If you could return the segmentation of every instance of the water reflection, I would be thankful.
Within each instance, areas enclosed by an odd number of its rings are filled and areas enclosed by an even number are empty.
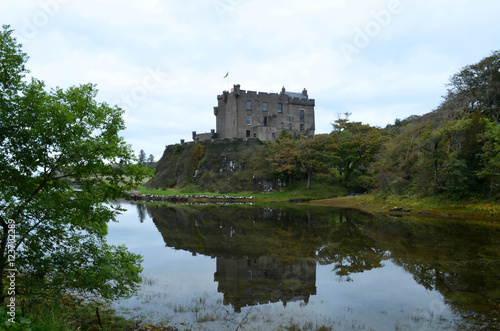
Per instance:
[[[214,275],[214,279],[218,284],[218,292],[224,293],[224,304],[231,304],[237,312],[241,312],[241,307],[276,302],[282,302],[285,307],[287,302],[300,300],[306,303],[309,301],[309,297],[316,294],[316,264],[312,261],[303,261],[284,263],[274,257],[262,256],[257,258],[235,259],[217,258],[216,264],[217,270]]]
[[[137,207],[137,211],[140,224],[141,223],[143,223],[145,221],[146,217],[147,209],[145,204],[137,204],[136,207]]]
[[[291,302],[301,302],[300,307],[307,306],[313,298],[319,298],[310,310],[321,311],[333,319],[333,311],[349,300],[342,296],[343,291],[348,291],[350,297],[357,299],[348,304],[362,310],[373,329],[426,327],[433,329],[458,329],[456,322],[479,320],[480,325],[494,327],[499,314],[500,300],[500,232],[497,226],[448,221],[413,221],[372,216],[358,211],[326,208],[305,208],[297,206],[274,208],[263,208],[247,206],[190,206],[176,207],[148,205],[147,212],[167,246],[196,255],[208,256],[215,259],[216,269],[212,276],[217,285],[217,291],[223,294],[223,304],[232,306],[237,313],[244,307],[279,302],[284,306]],[[409,311],[421,309],[439,322],[417,321],[414,314],[406,318],[400,317],[403,307]],[[322,275],[324,266],[332,271],[318,284],[320,267]],[[425,288],[430,293],[439,293],[442,299],[422,293],[416,286]],[[140,221],[144,221],[145,210],[138,209]],[[352,315],[361,320],[359,310]],[[404,273],[411,275],[408,281]],[[390,293],[388,298],[381,293]]]

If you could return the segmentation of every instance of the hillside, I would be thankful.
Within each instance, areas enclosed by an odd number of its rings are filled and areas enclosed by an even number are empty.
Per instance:
[[[223,139],[213,141],[179,144],[167,146],[162,157],[157,163],[155,177],[146,185],[150,189],[165,189],[173,187],[182,188],[192,184],[203,187],[207,191],[229,192],[246,191],[270,191],[273,186],[271,179],[272,173],[271,167],[266,159],[268,148],[264,143],[257,139]]]

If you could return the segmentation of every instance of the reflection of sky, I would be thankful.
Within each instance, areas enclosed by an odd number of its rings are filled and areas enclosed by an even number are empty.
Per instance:
[[[125,244],[131,251],[142,255],[144,259],[142,265],[144,269],[142,274],[147,277],[168,279],[172,281],[179,280],[183,280],[175,287],[178,289],[183,289],[185,284],[189,283],[189,288],[195,292],[204,291],[210,287],[214,288],[213,274],[215,273],[215,259],[201,255],[194,256],[189,252],[174,249],[166,246],[162,236],[154,224],[150,217],[146,216],[144,223],[140,223],[137,210],[135,205],[126,205],[127,211],[118,217],[120,223],[114,223],[110,224],[108,237],[108,243],[117,245],[121,244]]]
[[[430,292],[414,281],[411,275],[388,260],[383,262],[384,267],[351,275],[352,282],[340,281],[333,269],[333,265],[316,265],[316,295],[311,296],[307,305],[302,302],[289,302],[285,308],[282,303],[268,304],[244,308],[240,315],[222,304],[222,294],[217,292],[217,283],[213,281],[216,264],[215,259],[201,255],[194,256],[189,252],[166,247],[162,237],[149,217],[140,224],[136,205],[124,205],[129,209],[119,217],[119,223],[110,223],[108,239],[109,244],[125,244],[132,252],[144,255],[143,276],[154,284],[144,284],[138,294],[130,299],[116,303],[116,308],[128,311],[131,316],[142,315],[149,322],[190,323],[195,326],[205,308],[207,316],[216,316],[217,322],[203,322],[203,329],[217,329],[231,325],[237,327],[243,317],[249,311],[256,317],[248,320],[250,329],[265,330],[272,324],[276,327],[294,323],[305,323],[312,320],[317,326],[335,324],[339,329],[364,326],[379,330],[394,329],[398,327],[404,329],[445,329],[451,325],[439,321],[440,316],[450,320],[454,318],[446,305],[443,304],[442,296],[437,292]],[[196,302],[196,298],[205,298],[207,307],[203,302],[202,307]]]
[[[317,295],[311,298],[312,303],[324,302],[315,309],[317,313],[330,314],[335,312],[348,311],[372,328],[378,327],[382,329],[388,325],[395,329],[395,316],[402,315],[414,314],[420,311],[420,314],[441,314],[448,319],[452,316],[444,305],[441,296],[438,292],[429,292],[423,287],[415,282],[411,275],[389,261],[383,261],[383,267],[351,275],[352,282],[339,282],[338,278],[332,270],[332,265],[317,266]]]

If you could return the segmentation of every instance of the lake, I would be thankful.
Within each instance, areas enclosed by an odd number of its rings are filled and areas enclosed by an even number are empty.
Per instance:
[[[131,319],[188,330],[436,330],[495,329],[500,326],[500,227],[495,224],[448,220],[414,220],[369,214],[354,210],[293,205],[265,207],[242,205],[237,206],[151,205],[121,203],[128,210],[119,217],[119,222],[110,224],[108,240],[112,244],[124,244],[133,252],[144,256],[143,284],[136,295],[113,304],[118,313]]]

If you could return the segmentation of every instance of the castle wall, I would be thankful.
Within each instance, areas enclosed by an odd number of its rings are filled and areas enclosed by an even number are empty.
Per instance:
[[[231,92],[224,91],[218,98],[218,106],[213,108],[216,116],[216,128],[217,138],[258,138],[265,141],[275,139],[285,130],[292,134],[300,134],[307,137],[314,136],[315,125],[314,120],[314,111],[315,99],[309,99],[305,90],[301,93],[286,92],[284,87],[280,94],[241,90],[239,85],[235,85]]]

